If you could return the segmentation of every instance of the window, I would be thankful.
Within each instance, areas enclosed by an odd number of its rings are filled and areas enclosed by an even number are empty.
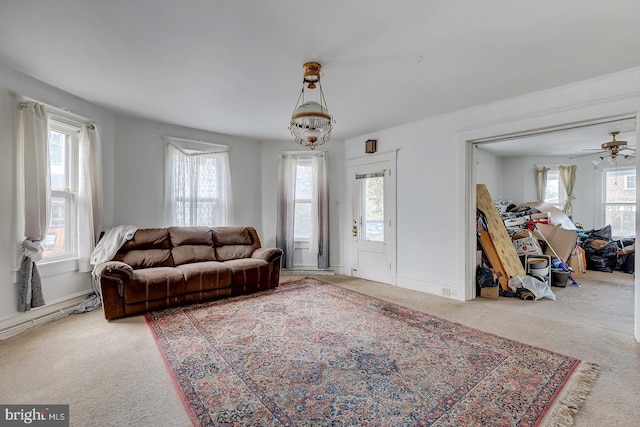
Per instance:
[[[547,173],[547,178],[545,198],[544,202],[550,204],[562,209],[565,199],[565,192],[560,179],[559,169],[557,168],[550,168]]]
[[[77,205],[78,183],[78,142],[79,128],[50,119],[49,124],[49,136],[48,143],[49,153],[51,198],[50,205],[50,220],[43,244],[43,260],[51,261],[77,257]]]
[[[610,224],[612,229],[612,237],[616,238],[629,237],[635,236],[636,198],[636,172],[635,168],[618,168],[616,169],[607,169],[603,170],[603,180],[604,212],[605,224]]]
[[[360,204],[360,235],[361,239],[369,241],[384,242],[384,172],[378,172],[369,174],[355,175],[361,186],[360,193],[361,197]]]
[[[228,151],[205,151],[176,146],[170,143],[167,145],[166,172],[165,219],[168,225],[185,226],[220,226],[232,224],[231,194]]]
[[[626,175],[625,178],[625,190],[635,190],[636,188],[636,178],[635,174],[633,175]]]
[[[294,239],[298,242],[307,242],[311,240],[312,226],[312,210],[313,184],[313,163],[312,159],[299,158],[297,162],[296,171],[295,194]]]

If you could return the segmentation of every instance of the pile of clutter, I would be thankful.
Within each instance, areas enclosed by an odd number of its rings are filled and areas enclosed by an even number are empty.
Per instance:
[[[575,279],[586,271],[585,251],[578,245],[578,230],[571,220],[561,210],[549,204],[534,202],[516,206],[506,200],[494,201],[498,213],[510,238],[525,274],[510,275],[507,283],[508,289],[504,286],[497,288],[499,296],[512,296],[527,300],[538,300],[542,298],[556,299],[551,286],[565,287],[569,283],[574,286],[581,286]],[[496,281],[494,276],[493,284],[489,284],[487,270],[495,275],[495,269],[481,253],[477,271],[479,294],[485,296],[491,294],[482,288],[486,286],[495,286]],[[478,216],[478,229],[487,229],[486,219],[482,218],[483,214],[480,210]]]
[[[596,271],[611,272],[615,270],[627,273],[634,274],[635,260],[635,238],[628,238],[612,240],[611,225],[608,225],[600,229],[578,232],[578,243],[585,253],[587,269]]]

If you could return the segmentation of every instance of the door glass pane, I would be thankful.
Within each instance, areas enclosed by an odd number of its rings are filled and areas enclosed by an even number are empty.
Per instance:
[[[370,241],[384,242],[384,176],[376,176],[374,177],[368,177],[363,179],[362,223],[362,227],[361,238]]]

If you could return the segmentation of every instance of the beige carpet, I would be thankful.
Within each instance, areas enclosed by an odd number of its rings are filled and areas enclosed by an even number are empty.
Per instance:
[[[187,426],[191,424],[142,316],[108,322],[98,312],[74,315],[0,342],[0,403],[51,403],[70,404],[71,426]],[[640,345],[633,340],[633,276],[625,273],[603,273],[590,271],[581,278],[582,287],[553,288],[558,301],[542,300],[536,302],[502,298],[496,300],[478,299],[465,303],[350,277],[321,275],[320,279],[503,336],[565,354],[600,365],[600,373],[576,419],[575,426],[636,426],[640,417]],[[293,280],[296,276],[283,276],[282,281]]]

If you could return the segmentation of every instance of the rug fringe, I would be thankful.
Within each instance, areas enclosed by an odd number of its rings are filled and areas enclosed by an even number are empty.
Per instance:
[[[543,425],[546,427],[569,427],[574,425],[574,417],[578,412],[578,410],[588,395],[592,385],[599,373],[599,365],[592,363],[582,362],[575,371],[565,388],[551,410],[549,415],[544,420]]]

